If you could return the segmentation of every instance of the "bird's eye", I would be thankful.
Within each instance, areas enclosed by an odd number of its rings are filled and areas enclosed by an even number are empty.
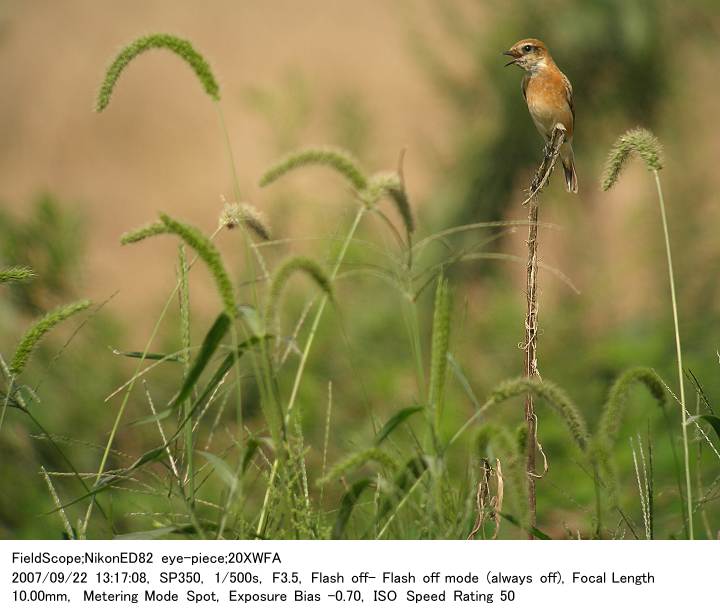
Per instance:
[[[533,48],[532,45],[527,44],[529,45],[524,45],[522,48],[523,53],[529,53],[531,52]]]

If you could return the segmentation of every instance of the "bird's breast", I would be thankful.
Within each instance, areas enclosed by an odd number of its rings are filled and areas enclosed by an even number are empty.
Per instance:
[[[526,97],[529,111],[536,126],[543,136],[548,140],[557,123],[562,123],[566,128],[570,136],[572,136],[573,126],[572,113],[567,98],[567,93],[562,80],[540,74],[533,77],[527,82]]]

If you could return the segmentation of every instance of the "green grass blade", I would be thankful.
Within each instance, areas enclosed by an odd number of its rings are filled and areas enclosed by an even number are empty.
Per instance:
[[[225,376],[233,366],[235,361],[248,349],[258,344],[263,338],[253,337],[240,344],[237,351],[228,353],[207,384],[195,401],[189,413],[183,420],[180,427],[184,426],[188,420],[198,412],[205,404],[207,400],[220,384]]]
[[[501,517],[509,522],[513,525],[519,528],[528,533],[532,534],[535,538],[543,540],[551,540],[551,537],[542,531],[537,528],[533,526],[528,526],[523,524],[510,514],[502,512],[498,512]]]
[[[113,354],[116,355],[130,358],[148,360],[153,360],[173,362],[179,362],[183,361],[181,357],[179,357],[177,353],[172,354],[152,353],[145,353],[138,351],[122,351],[113,349]]]
[[[217,456],[207,451],[202,451],[198,453],[205,458],[212,466],[218,475],[233,493],[234,493],[238,485],[238,478],[235,473],[226,462]]]
[[[392,434],[392,432],[396,429],[411,417],[425,408],[423,405],[416,405],[414,406],[406,407],[395,413],[383,426],[375,438],[375,444],[379,445]]]
[[[177,407],[187,399],[206,366],[213,356],[216,350],[226,334],[231,324],[231,320],[224,311],[218,317],[206,335],[199,352],[178,394],[172,401],[172,406]]]
[[[97,483],[95,487],[89,490],[81,496],[69,502],[65,503],[60,507],[47,512],[54,513],[63,508],[67,508],[84,500],[89,497],[92,497],[104,491],[113,485],[130,476],[137,469],[149,463],[157,460],[163,457],[167,454],[167,445],[163,445],[146,452],[128,467],[103,479]]]
[[[163,538],[178,531],[178,526],[164,526],[164,527],[152,529],[153,530],[140,531],[122,534],[120,534],[113,536],[113,540],[150,540]]]
[[[701,415],[696,418],[701,419],[707,422],[714,430],[719,439],[720,437],[720,417],[713,415],[705,414],[707,415]]]
[[[354,508],[365,489],[374,485],[374,481],[370,479],[365,478],[357,481],[348,489],[342,499],[331,535],[331,539],[343,539],[346,527]]]
[[[243,458],[242,469],[243,474],[246,472],[253,458],[259,449],[261,442],[258,438],[250,437],[245,444],[245,449]]]
[[[158,413],[146,416],[130,422],[127,425],[131,427],[143,425],[150,423],[155,423],[165,419],[174,413],[174,408],[169,408]]]

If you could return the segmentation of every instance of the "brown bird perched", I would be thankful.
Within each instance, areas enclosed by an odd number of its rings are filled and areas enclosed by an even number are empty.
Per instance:
[[[556,65],[544,43],[537,39],[530,38],[519,41],[502,54],[513,57],[505,66],[516,65],[527,71],[522,80],[522,91],[534,124],[547,143],[550,141],[555,126],[560,124],[566,129],[566,139],[560,150],[560,156],[564,169],[567,192],[578,193],[578,186],[572,144],[575,116],[572,87],[568,79]]]

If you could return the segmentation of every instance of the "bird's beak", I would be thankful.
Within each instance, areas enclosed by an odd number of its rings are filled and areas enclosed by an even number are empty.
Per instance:
[[[511,56],[513,59],[509,62],[505,64],[505,67],[512,65],[517,63],[518,58],[517,53],[511,50],[508,50],[501,53],[504,55]]]

